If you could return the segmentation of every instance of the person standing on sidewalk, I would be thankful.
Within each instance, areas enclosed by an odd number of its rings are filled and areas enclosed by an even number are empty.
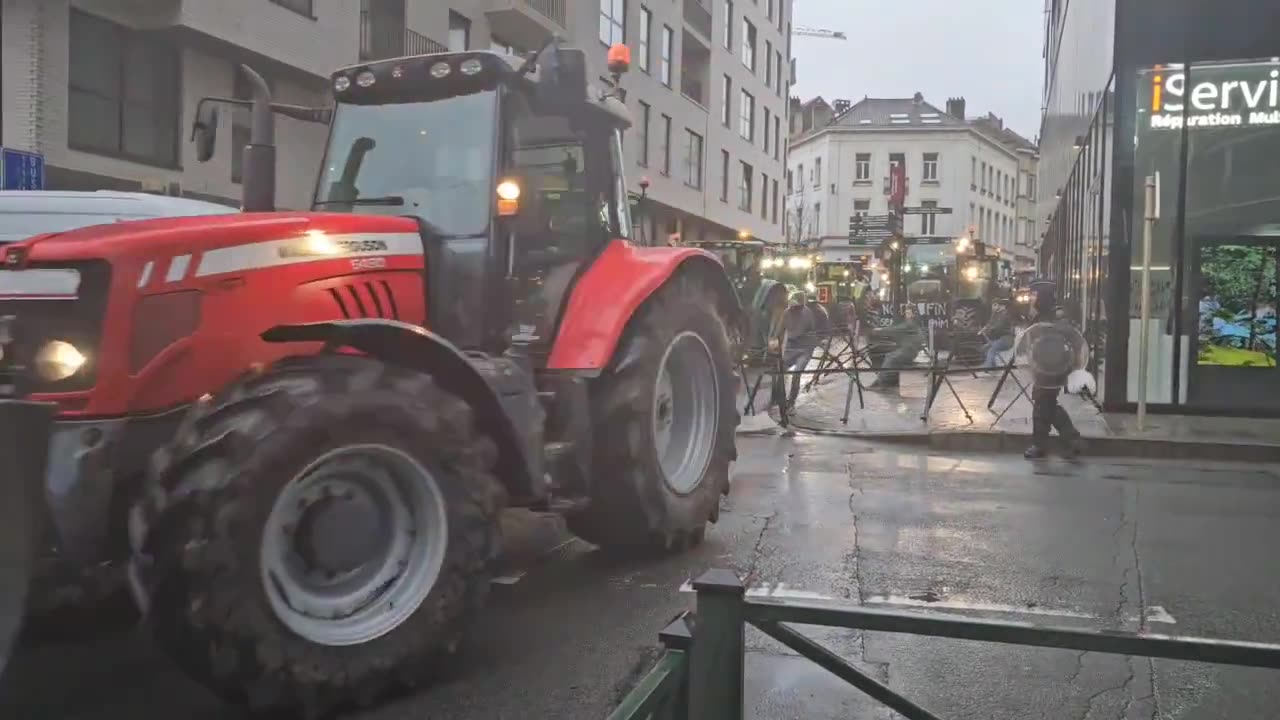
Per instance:
[[[1088,359],[1088,347],[1083,337],[1055,304],[1056,284],[1043,279],[1032,284],[1031,288],[1035,296],[1035,323],[1019,336],[1015,349],[1016,355],[1027,357],[1033,380],[1032,397],[1033,443],[1023,454],[1028,459],[1046,458],[1050,431],[1055,428],[1066,444],[1063,456],[1072,460],[1080,454],[1081,436],[1065,409],[1059,403],[1059,397],[1073,372],[1083,369]]]
[[[1014,332],[1013,323],[1004,300],[998,299],[993,302],[991,319],[981,331],[981,335],[987,339],[986,354],[983,363],[983,368],[989,369],[997,367],[999,360],[999,353],[1005,352],[1013,348],[1014,340]]]

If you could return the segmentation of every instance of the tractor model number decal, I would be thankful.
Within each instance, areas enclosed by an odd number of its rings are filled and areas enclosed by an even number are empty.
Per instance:
[[[351,260],[351,266],[353,270],[371,270],[382,269],[387,266],[387,261],[385,257],[376,257],[372,258],[356,258]]]
[[[388,242],[381,240],[364,239],[358,240],[338,240],[326,239],[319,242],[309,239],[290,245],[281,246],[278,250],[280,258],[309,257],[322,257],[362,253],[388,252],[389,248]]]

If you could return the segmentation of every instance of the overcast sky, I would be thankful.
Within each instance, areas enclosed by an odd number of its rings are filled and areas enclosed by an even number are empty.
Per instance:
[[[906,98],[920,91],[927,101],[944,110],[947,97],[965,96],[969,117],[994,111],[1012,129],[1032,140],[1038,134],[1042,77],[1043,3],[1035,0],[983,0],[967,3],[950,0],[794,0],[793,25],[846,32],[848,41],[799,36],[793,37],[793,53],[798,64],[797,81],[791,92],[806,100],[820,94],[829,101],[842,97],[856,101],[866,96]]]

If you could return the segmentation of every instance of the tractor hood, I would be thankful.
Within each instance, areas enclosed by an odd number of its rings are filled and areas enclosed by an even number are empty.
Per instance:
[[[413,218],[343,213],[273,212],[149,219],[85,227],[65,232],[38,236],[6,246],[7,254],[26,248],[27,261],[49,263],[100,258],[117,265],[120,261],[188,254],[198,261],[200,253],[217,248],[298,237],[317,232],[333,235],[346,235],[372,233],[418,233],[418,224]]]

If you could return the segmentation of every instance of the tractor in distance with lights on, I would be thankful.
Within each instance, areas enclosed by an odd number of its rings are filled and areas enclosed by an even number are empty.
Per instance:
[[[130,587],[160,645],[188,672],[228,698],[258,708],[325,712],[427,676],[429,663],[453,654],[486,597],[490,564],[500,552],[500,511],[517,507],[562,514],[574,534],[603,547],[672,552],[699,543],[727,491],[738,421],[731,340],[743,331],[735,289],[715,255],[696,248],[652,248],[633,245],[621,141],[629,122],[619,83],[631,60],[624,45],[609,50],[610,77],[589,85],[585,53],[553,43],[524,59],[473,51],[401,58],[344,68],[332,75],[335,108],[321,111],[272,103],[263,78],[241,67],[255,89],[253,102],[209,98],[199,104],[193,135],[200,160],[214,154],[219,106],[251,106],[254,124],[245,159],[244,214],[123,223],[34,238],[7,249],[1,313],[25,329],[5,355],[34,373],[22,397],[57,404],[45,489],[54,537],[64,557],[100,563],[100,548],[124,542]],[[311,211],[274,211],[273,114],[329,124],[329,136]]]

